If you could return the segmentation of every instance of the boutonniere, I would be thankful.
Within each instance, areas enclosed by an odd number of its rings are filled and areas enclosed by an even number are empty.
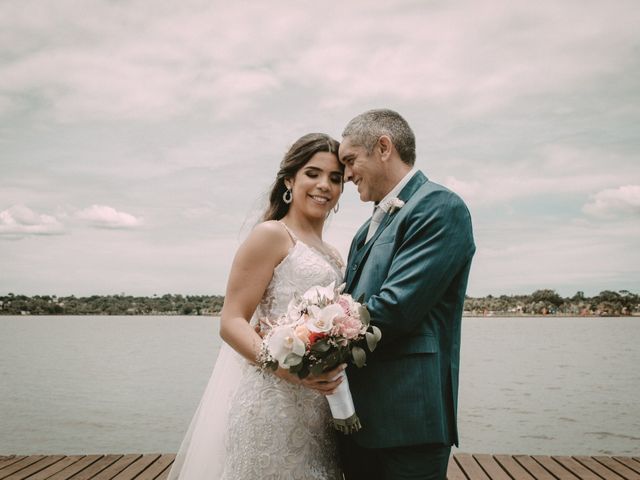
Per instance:
[[[405,202],[400,199],[396,197],[395,197],[390,200],[388,214],[392,214],[399,210],[400,209],[405,205]]]

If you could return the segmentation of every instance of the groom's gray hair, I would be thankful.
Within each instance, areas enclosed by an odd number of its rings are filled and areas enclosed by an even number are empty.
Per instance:
[[[342,134],[342,138],[349,137],[353,146],[363,146],[370,155],[381,135],[388,135],[404,163],[413,167],[416,157],[415,135],[406,120],[398,113],[389,109],[372,109],[357,116],[348,123]]]

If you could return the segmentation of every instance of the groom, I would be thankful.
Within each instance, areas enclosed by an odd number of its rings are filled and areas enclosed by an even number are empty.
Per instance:
[[[356,299],[364,295],[372,320],[382,331],[382,339],[375,351],[368,355],[366,368],[348,368],[348,377],[357,413],[364,428],[351,436],[341,436],[341,454],[346,480],[369,479],[445,479],[451,446],[458,443],[456,416],[462,310],[470,265],[475,249],[469,212],[462,200],[449,190],[427,179],[423,173],[415,168],[415,137],[407,122],[394,110],[369,110],[351,120],[344,130],[339,152],[339,161],[345,165],[344,179],[356,185],[362,201],[376,203],[372,218],[361,227],[352,242],[346,272],[346,290]]]

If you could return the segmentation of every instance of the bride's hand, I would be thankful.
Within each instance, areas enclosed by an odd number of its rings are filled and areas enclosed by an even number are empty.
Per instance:
[[[300,384],[308,388],[315,390],[324,395],[330,395],[334,393],[337,388],[343,381],[342,376],[339,374],[346,368],[346,364],[342,364],[332,370],[317,376],[310,375],[304,379],[300,379],[297,375],[290,373],[289,370],[278,367],[274,374],[278,377],[292,384]]]
[[[315,390],[324,395],[330,395],[334,393],[337,388],[342,382],[344,378],[339,374],[346,368],[346,364],[342,364],[332,370],[317,376],[311,375],[300,381],[302,384],[307,387]]]
[[[290,383],[295,384],[301,384],[302,380],[296,375],[289,372],[290,370],[279,367],[274,371],[274,375]]]

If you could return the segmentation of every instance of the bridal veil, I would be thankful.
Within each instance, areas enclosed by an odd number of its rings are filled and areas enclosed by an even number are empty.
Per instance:
[[[227,344],[223,342],[211,376],[196,412],[193,417],[168,476],[168,480],[199,480],[208,479],[212,480],[220,478],[223,472],[225,455],[225,437],[232,398],[241,381],[244,359]]]

